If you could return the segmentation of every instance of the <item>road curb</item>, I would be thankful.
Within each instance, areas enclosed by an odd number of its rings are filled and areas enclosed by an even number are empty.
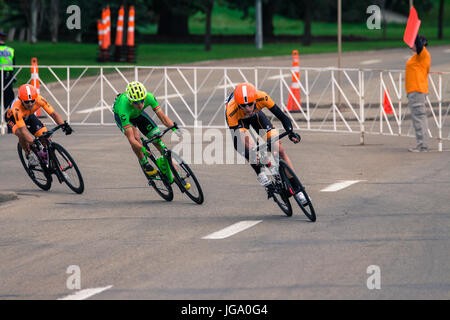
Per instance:
[[[14,192],[0,192],[0,203],[2,203],[8,201],[17,200],[18,198],[17,194]]]

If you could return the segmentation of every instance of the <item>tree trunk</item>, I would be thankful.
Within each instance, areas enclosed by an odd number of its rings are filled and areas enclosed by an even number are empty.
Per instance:
[[[304,29],[303,42],[302,40],[303,45],[308,46],[311,44],[312,40],[311,26],[312,22],[312,6],[311,2],[307,0],[308,1],[305,1],[304,11],[305,9],[304,16]]]
[[[438,39],[443,39],[443,26],[444,8],[444,0],[440,0],[439,12],[438,27]]]
[[[58,35],[59,15],[59,7],[60,1],[58,0],[51,0],[50,8],[51,12],[50,22],[51,38],[52,43],[57,43],[58,41]]]
[[[210,51],[211,49],[211,26],[212,12],[214,4],[214,0],[209,0],[207,5],[206,16],[206,20],[205,39],[205,51]]]
[[[38,22],[39,7],[40,1],[38,0],[31,0],[30,12],[31,18],[30,33],[30,37],[29,41],[33,44],[37,42]]]
[[[158,25],[158,29],[157,34],[162,36],[177,37],[184,37],[189,35],[188,22],[188,15],[183,13],[174,13],[168,5],[169,4],[165,4],[161,9],[160,13],[160,17]]]
[[[272,0],[270,1],[263,1],[262,5],[263,17],[263,33],[264,37],[273,37],[274,35],[273,18],[275,10],[278,0]]]

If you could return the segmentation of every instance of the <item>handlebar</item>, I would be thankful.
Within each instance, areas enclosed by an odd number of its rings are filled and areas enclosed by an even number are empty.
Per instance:
[[[173,129],[179,129],[179,128],[176,122],[174,122],[174,125],[170,127],[167,128],[161,132],[155,135],[151,138],[147,140],[141,137],[141,140],[143,144],[147,144],[151,143],[156,140],[162,138],[167,132],[171,130],[176,131]]]
[[[62,124],[57,126],[50,130],[43,133],[41,137],[45,138],[49,138],[51,136],[58,130],[67,126],[68,125],[66,121]]]
[[[268,145],[268,141],[269,142],[273,143],[281,139],[290,134],[291,133],[286,131],[281,134],[273,138],[271,138],[266,142],[260,145],[258,145],[254,148],[251,150],[257,152],[264,148]]]

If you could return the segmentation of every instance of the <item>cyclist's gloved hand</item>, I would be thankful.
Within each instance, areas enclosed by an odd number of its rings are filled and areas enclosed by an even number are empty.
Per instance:
[[[66,122],[64,127],[62,127],[63,133],[64,131],[66,135],[70,135],[73,131],[69,124],[67,123]]]
[[[291,141],[295,143],[299,143],[301,140],[301,138],[299,134],[292,131],[293,132],[290,132],[288,136]]]

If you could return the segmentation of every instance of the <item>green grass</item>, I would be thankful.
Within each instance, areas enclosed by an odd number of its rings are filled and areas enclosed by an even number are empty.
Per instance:
[[[215,3],[212,15],[212,24],[211,31],[213,35],[252,35],[255,31],[254,11],[251,7],[249,11],[249,15],[246,19],[242,19],[243,13],[237,10],[233,10]],[[273,21],[275,35],[301,35],[304,31],[303,21],[290,19],[275,14]],[[434,6],[430,12],[422,14],[419,11],[419,17],[422,21],[421,31],[426,37],[437,38],[437,24],[439,1],[434,0]],[[355,24],[343,23],[342,28],[343,35],[353,35],[366,37],[372,39],[380,39],[382,36],[382,30],[368,30],[364,20]],[[337,27],[336,23],[316,22],[312,22],[312,34],[316,36],[333,35],[337,34]],[[205,14],[199,12],[189,18],[189,30],[191,34],[203,35],[205,31]],[[387,39],[393,39],[402,38],[405,26],[402,24],[389,24],[387,28]],[[445,0],[444,13],[444,35],[450,40],[450,0]],[[157,25],[148,25],[146,26],[138,26],[139,32],[150,34],[156,34],[157,29]]]
[[[213,44],[211,52],[205,52],[202,44],[143,44],[138,47],[137,60],[137,65],[143,65],[156,66],[178,64],[209,60],[271,56],[290,55],[293,49],[298,50],[300,54],[324,53],[337,51],[337,43],[314,43],[306,48],[299,43],[289,43],[285,44],[265,44],[262,50],[257,50],[253,44]],[[10,43],[16,49],[16,64],[21,65],[30,65],[31,57],[37,57],[39,65],[101,65],[96,60],[98,48],[96,44],[85,44],[61,43],[55,45],[50,43],[40,43],[33,45],[26,43]],[[368,50],[399,47],[406,48],[401,39],[396,40],[355,42],[343,42],[343,51]],[[54,76],[48,71],[42,68],[39,76],[45,81],[55,81]],[[19,74],[17,86],[29,80],[29,71],[25,70]],[[68,77],[66,69],[55,69],[55,73],[64,80]],[[71,70],[70,78],[73,79],[79,76],[83,69]],[[111,62],[103,65],[127,66],[132,64]],[[98,70],[92,69],[84,75],[93,75],[98,74]],[[433,41],[432,45],[448,44],[448,41]]]
[[[137,59],[137,64],[154,66],[178,64],[209,60],[269,56],[290,55],[293,49],[299,50],[300,54],[336,52],[337,48],[337,43],[316,43],[304,48],[300,43],[270,44],[264,44],[263,50],[257,50],[253,44],[213,44],[211,52],[205,52],[203,44],[142,44],[138,46]],[[7,43],[16,49],[16,63],[20,65],[29,65],[31,57],[37,57],[40,65],[100,65],[96,60],[99,47],[95,44],[53,43],[43,42],[33,45],[27,43],[14,42]],[[382,30],[368,30],[364,22],[360,24],[343,24],[343,34],[367,37],[371,41],[359,42],[343,42],[343,51],[380,49],[385,48],[406,48],[402,40],[405,25],[389,24],[387,28],[387,39],[382,41]],[[212,34],[254,34],[254,22],[251,9],[249,18],[242,20],[242,12],[222,6],[215,5],[213,13]],[[428,37],[431,46],[442,44],[449,44],[448,40],[437,41],[437,0],[436,4],[429,14],[420,17],[422,21],[420,33]],[[297,35],[302,35],[304,26],[302,21],[289,19],[276,15],[274,19],[274,35],[284,34]],[[312,27],[312,35],[336,35],[337,27],[335,23],[313,22]],[[198,13],[190,18],[189,25],[191,34],[204,34],[205,14]],[[43,69],[39,74],[44,81],[55,81],[53,75]],[[156,33],[156,25],[148,25],[139,28],[139,32]],[[444,37],[450,39],[450,19],[445,19]],[[20,84],[28,80],[29,71],[19,74],[19,80],[16,85]],[[62,80],[67,78],[66,69],[54,71]],[[73,79],[79,76],[83,69],[72,70],[69,78]],[[445,16],[450,17],[450,0],[446,0],[445,11]],[[126,66],[130,63],[116,63],[112,62],[104,65]],[[98,70],[90,70],[84,75],[93,75],[98,74]]]

